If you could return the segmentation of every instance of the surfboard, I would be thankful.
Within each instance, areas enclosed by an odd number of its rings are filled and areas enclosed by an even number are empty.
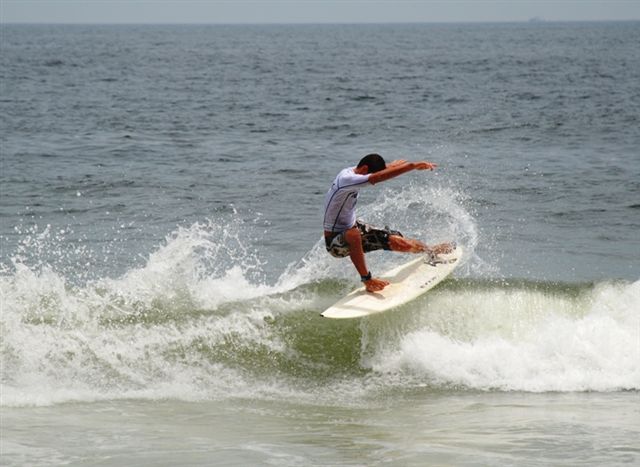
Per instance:
[[[321,313],[322,317],[340,319],[364,317],[393,309],[412,301],[434,287],[448,276],[460,264],[463,249],[458,245],[451,253],[438,255],[434,257],[423,255],[385,273],[380,277],[387,280],[391,283],[380,292],[367,292],[365,288],[361,287],[353,291]]]

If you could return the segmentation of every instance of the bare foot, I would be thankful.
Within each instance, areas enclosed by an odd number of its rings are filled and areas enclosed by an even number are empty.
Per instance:
[[[435,245],[431,248],[431,252],[436,255],[441,254],[447,254],[452,252],[454,247],[452,243],[443,243]]]
[[[377,292],[382,290],[387,286],[389,285],[389,282],[385,280],[374,278],[364,282],[366,290],[369,292]]]

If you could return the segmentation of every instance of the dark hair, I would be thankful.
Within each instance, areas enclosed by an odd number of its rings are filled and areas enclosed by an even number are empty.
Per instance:
[[[386,164],[384,159],[380,155],[376,153],[372,153],[367,155],[361,159],[357,166],[358,168],[366,165],[368,168],[368,173],[374,173],[382,170],[386,168]]]

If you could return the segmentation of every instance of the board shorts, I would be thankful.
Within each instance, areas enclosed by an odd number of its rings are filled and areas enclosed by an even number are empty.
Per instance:
[[[389,235],[404,236],[398,231],[390,230],[387,226],[382,230],[356,220],[356,226],[360,231],[362,239],[363,250],[366,253],[377,250],[391,250],[389,243]],[[344,231],[331,236],[325,237],[326,249],[332,256],[339,258],[349,256],[349,247],[344,238]]]

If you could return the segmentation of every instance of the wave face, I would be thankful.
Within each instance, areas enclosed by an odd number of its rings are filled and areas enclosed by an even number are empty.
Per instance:
[[[208,400],[238,397],[338,401],[345,403],[391,390],[458,388],[462,390],[505,391],[607,391],[640,390],[640,281],[603,281],[591,284],[575,284],[477,279],[477,271],[485,267],[473,252],[477,236],[473,223],[453,200],[445,209],[440,235],[462,237],[468,254],[457,279],[450,279],[423,297],[398,310],[364,320],[334,321],[321,318],[318,313],[355,286],[344,265],[327,256],[320,242],[301,260],[268,284],[259,256],[242,242],[239,228],[228,222],[200,223],[176,230],[140,267],[132,268],[119,277],[77,281],[48,263],[29,263],[16,256],[0,277],[2,300],[1,332],[2,404],[7,406],[46,405],[64,402],[134,398],[151,399]],[[35,252],[51,246],[44,234],[26,241]],[[381,268],[400,255],[382,255],[371,260]],[[441,201],[451,198],[447,192],[431,193]],[[369,208],[368,217],[375,221],[376,210]]]

